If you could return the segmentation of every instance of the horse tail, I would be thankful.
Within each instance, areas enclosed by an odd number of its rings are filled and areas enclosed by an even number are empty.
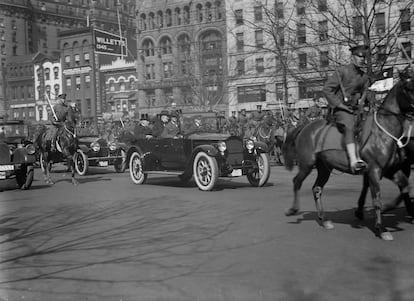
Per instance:
[[[285,168],[290,171],[293,170],[294,165],[297,157],[296,144],[296,139],[300,132],[302,131],[306,124],[301,124],[301,125],[297,127],[290,131],[288,131],[283,145],[282,148],[282,153],[283,155]]]

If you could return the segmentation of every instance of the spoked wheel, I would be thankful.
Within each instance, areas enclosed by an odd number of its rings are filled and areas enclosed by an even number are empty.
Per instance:
[[[123,157],[114,160],[114,166],[115,170],[117,173],[121,173],[125,172],[127,163],[126,160],[126,152],[122,149],[120,149],[117,155]]]
[[[143,166],[141,156],[138,152],[133,152],[130,158],[129,165],[129,169],[131,180],[136,184],[144,184],[147,178],[147,174],[143,173]]]
[[[252,186],[259,187],[260,187],[264,186],[267,182],[270,176],[270,162],[269,155],[266,153],[259,153],[261,154],[256,157],[257,167],[253,168],[247,173],[247,177],[249,182]]]
[[[89,163],[87,156],[82,150],[78,150],[75,154],[74,157],[74,161],[75,169],[78,174],[82,176],[86,174],[88,169]]]
[[[16,176],[16,180],[17,184],[20,189],[26,190],[30,188],[32,184],[34,175],[34,167],[31,165],[22,165],[20,170],[17,171]]]
[[[196,183],[200,190],[205,191],[211,191],[214,187],[217,181],[218,177],[218,165],[216,159],[213,157],[209,156],[204,152],[199,152],[196,156],[194,160],[193,167],[193,171],[194,179]]]

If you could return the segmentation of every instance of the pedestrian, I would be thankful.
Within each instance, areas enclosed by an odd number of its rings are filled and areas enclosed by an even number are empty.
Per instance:
[[[336,122],[339,131],[344,135],[344,139],[350,163],[351,170],[355,173],[362,170],[366,167],[366,163],[360,158],[356,151],[354,132],[355,121],[358,110],[358,105],[369,86],[370,79],[364,70],[366,57],[368,50],[368,46],[364,45],[358,45],[350,48],[351,54],[351,60],[350,64],[343,66],[329,77],[325,83],[323,91]]]

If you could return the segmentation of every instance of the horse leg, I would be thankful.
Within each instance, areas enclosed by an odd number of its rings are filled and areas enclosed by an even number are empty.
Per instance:
[[[43,172],[45,183],[49,185],[53,185],[54,184],[51,179],[50,175],[50,171],[51,169],[49,165],[52,164],[49,162],[49,158],[50,154],[48,152],[44,152],[42,155],[42,161],[41,163],[43,167]]]
[[[299,189],[300,191],[303,182],[306,178],[311,172],[313,167],[312,165],[299,165],[299,170],[297,174],[293,179],[294,200],[293,201],[292,206],[288,209],[286,210],[285,214],[286,216],[290,216],[294,215],[298,213],[300,208],[299,193]]]
[[[75,186],[79,184],[79,183],[75,177],[75,166],[73,156],[71,155],[72,156],[68,156],[67,163],[69,167],[71,172],[71,176],[72,184]]]
[[[383,226],[382,221],[382,208],[380,188],[380,168],[374,168],[369,171],[369,184],[371,192],[372,198],[373,207],[375,211],[376,216],[376,220],[375,227],[378,232],[377,233],[380,238],[387,241],[392,241],[393,237],[391,233]]]
[[[319,220],[322,224],[325,229],[332,229],[334,228],[333,224],[330,220],[326,220],[325,214],[322,203],[322,196],[323,188],[329,179],[332,169],[327,166],[322,161],[318,161],[316,165],[317,171],[317,177],[314,184],[312,188],[315,204],[318,212],[318,216]]]
[[[363,185],[361,193],[358,200],[358,206],[354,213],[356,217],[360,220],[364,220],[364,208],[367,194],[369,186],[369,182],[368,178],[366,174],[364,174],[363,179]]]

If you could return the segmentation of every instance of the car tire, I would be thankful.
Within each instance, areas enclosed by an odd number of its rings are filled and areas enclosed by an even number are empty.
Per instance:
[[[144,184],[147,178],[147,174],[143,173],[143,167],[141,155],[137,152],[133,152],[130,157],[129,164],[129,170],[131,179],[136,185]]]
[[[215,158],[208,155],[204,152],[199,152],[195,157],[193,164],[193,173],[194,179],[196,183],[200,190],[205,191],[211,191],[214,187],[217,181],[218,177],[218,166],[217,161]]]
[[[256,160],[258,168],[255,168],[250,171],[247,172],[247,177],[250,184],[255,187],[260,187],[264,186],[267,182],[270,176],[270,159],[268,154],[266,153],[260,153],[256,158]]]
[[[81,176],[86,175],[87,171],[88,171],[89,163],[87,155],[81,150],[77,150],[73,158],[76,172]]]
[[[127,162],[126,161],[126,152],[122,149],[119,150],[119,155],[123,156],[121,157],[123,158],[115,159],[114,162],[114,167],[116,172],[119,173],[124,173],[126,169]]]
[[[31,186],[33,181],[34,175],[34,169],[33,165],[22,165],[20,170],[17,171],[16,176],[16,181],[19,188],[24,190],[28,190]]]

